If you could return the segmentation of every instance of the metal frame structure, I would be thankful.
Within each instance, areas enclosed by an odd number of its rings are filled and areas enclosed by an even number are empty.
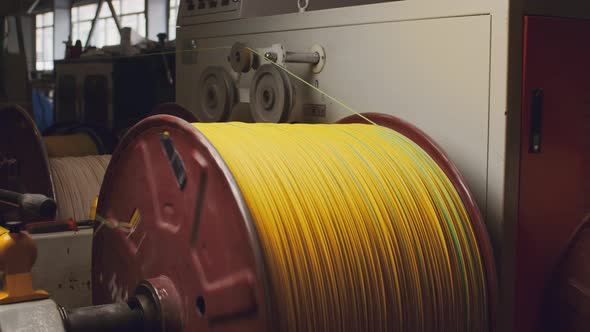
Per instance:
[[[111,13],[119,34],[121,34],[122,28],[118,19],[118,17],[115,10],[111,0],[99,0],[94,18],[93,18],[86,42],[85,43],[85,47],[89,47],[92,36],[97,21],[103,4],[104,4],[105,1],[109,7],[109,9]]]

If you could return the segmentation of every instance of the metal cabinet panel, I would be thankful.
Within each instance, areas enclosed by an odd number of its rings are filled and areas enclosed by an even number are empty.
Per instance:
[[[515,308],[515,331],[538,331],[542,329],[541,316],[544,294],[560,255],[567,245],[568,240],[586,215],[590,214],[590,64],[590,45],[587,41],[590,34],[590,21],[575,20],[541,17],[525,17],[524,68],[519,204],[517,253],[518,257]]]

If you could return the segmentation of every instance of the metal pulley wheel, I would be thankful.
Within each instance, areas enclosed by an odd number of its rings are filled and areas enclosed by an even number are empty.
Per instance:
[[[254,54],[246,48],[246,45],[241,43],[235,43],[232,47],[230,51],[229,60],[232,68],[235,72],[240,73],[247,73],[253,67],[253,63],[255,59]]]
[[[231,114],[231,112],[237,101],[237,89],[231,76],[222,67],[210,66],[204,70],[200,78],[199,87],[199,107],[196,115],[200,122],[214,122],[227,121]]]
[[[294,104],[294,91],[293,86],[287,74],[276,66],[271,64],[265,64],[258,69],[252,81],[250,89],[250,104],[252,116],[256,122],[266,122],[277,123],[287,121]]]

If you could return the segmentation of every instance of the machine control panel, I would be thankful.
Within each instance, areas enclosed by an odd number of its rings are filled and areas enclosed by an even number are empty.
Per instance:
[[[310,11],[367,4],[394,1],[400,0],[293,0],[181,0],[181,6],[178,18],[178,25],[186,27],[189,26],[207,23],[228,21],[247,18],[276,15],[280,14],[293,13],[300,11]]]
[[[194,16],[201,15],[214,14],[222,12],[228,12],[237,11],[240,9],[241,1],[239,0],[185,0],[185,9],[181,15],[188,16]]]

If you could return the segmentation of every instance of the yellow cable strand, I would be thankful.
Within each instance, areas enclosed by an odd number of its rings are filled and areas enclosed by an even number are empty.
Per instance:
[[[489,324],[486,279],[476,237],[464,205],[449,179],[427,153],[403,135],[383,127],[363,124],[334,125],[211,123],[193,125],[209,139],[228,165],[242,192],[254,220],[269,275],[272,306],[278,325],[274,328],[283,331],[487,331]]]

